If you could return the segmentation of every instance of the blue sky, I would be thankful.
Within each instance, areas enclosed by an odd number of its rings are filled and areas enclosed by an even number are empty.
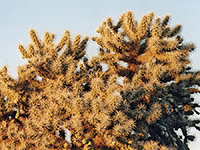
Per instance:
[[[112,17],[116,22],[122,14],[128,10],[132,10],[134,12],[136,20],[140,20],[143,15],[153,11],[157,17],[162,17],[168,13],[171,17],[170,24],[173,26],[177,24],[183,24],[182,33],[185,42],[193,42],[197,47],[195,52],[191,54],[192,65],[195,70],[200,70],[200,18],[200,0],[0,0],[0,55],[1,53],[0,62],[0,67],[7,64],[10,74],[16,77],[17,66],[25,63],[26,61],[22,60],[19,52],[17,48],[18,43],[23,43],[26,47],[30,41],[28,33],[29,29],[33,28],[37,31],[42,39],[45,31],[48,31],[56,34],[56,42],[60,39],[65,30],[69,29],[73,38],[76,34],[95,36],[97,27],[108,17]],[[91,40],[87,49],[87,55],[90,57],[97,54],[97,47]],[[196,144],[191,145],[191,150],[197,150],[198,142],[200,148],[200,141],[197,141]]]

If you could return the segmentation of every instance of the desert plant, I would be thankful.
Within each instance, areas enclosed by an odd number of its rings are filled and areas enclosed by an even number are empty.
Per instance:
[[[174,27],[169,27],[169,15],[166,15],[163,19],[159,18],[154,19],[154,13],[150,13],[149,15],[144,15],[140,22],[138,22],[134,19],[134,15],[130,10],[129,12],[124,13],[116,24],[109,18],[101,25],[97,31],[100,35],[92,39],[100,46],[99,56],[92,58],[95,60],[108,66],[108,70],[104,74],[115,74],[124,78],[123,89],[122,87],[121,95],[127,107],[121,108],[121,110],[131,118],[134,118],[136,125],[133,136],[136,141],[151,140],[159,141],[161,144],[174,146],[178,149],[189,149],[187,143],[189,140],[194,141],[194,135],[188,135],[188,129],[194,127],[199,130],[200,129],[197,125],[200,120],[191,120],[189,116],[193,115],[194,113],[199,114],[199,113],[196,109],[200,105],[194,101],[191,94],[195,93],[199,93],[198,87],[200,84],[200,73],[191,71],[190,61],[188,57],[195,47],[192,43],[184,43],[180,33],[181,29],[181,25],[177,25]],[[182,141],[174,130],[181,129],[184,138]]]
[[[99,55],[89,60],[85,56],[88,37],[82,39],[79,34],[72,40],[69,31],[66,31],[58,44],[54,44],[54,35],[46,31],[43,42],[38,36],[34,29],[30,30],[31,43],[26,47],[19,45],[19,49],[22,55],[22,58],[27,60],[27,64],[18,67],[18,79],[14,79],[8,74],[7,67],[3,67],[0,72],[0,95],[1,101],[0,105],[1,149],[130,149],[159,150],[173,149],[188,150],[188,140],[194,140],[194,136],[188,133],[188,129],[194,127],[200,131],[199,120],[189,118],[195,114],[199,114],[196,108],[200,106],[192,99],[192,93],[199,93],[200,77],[199,72],[193,72],[189,66],[190,62],[188,58],[189,54],[195,49],[194,44],[184,43],[180,35],[181,25],[178,25],[172,28],[169,25],[169,16],[154,19],[154,14],[145,15],[139,23],[135,20],[132,12],[128,11],[122,15],[115,26],[110,17],[101,25],[97,31],[100,35],[92,38],[99,46]],[[175,130],[181,129],[183,136],[183,140]],[[119,77],[123,77],[123,84],[119,84]],[[103,68],[107,65],[107,70]]]

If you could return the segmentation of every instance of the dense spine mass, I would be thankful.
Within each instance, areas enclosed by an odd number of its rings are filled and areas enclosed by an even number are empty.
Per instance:
[[[9,75],[6,67],[3,67],[0,72],[0,127],[1,136],[0,141],[1,149],[98,149],[157,150],[171,150],[175,149],[182,150],[188,150],[188,141],[193,141],[195,137],[189,134],[188,130],[193,127],[200,131],[199,125],[200,120],[190,118],[195,114],[199,114],[198,110],[199,104],[197,104],[191,94],[199,93],[198,86],[200,86],[200,76],[199,72],[193,72],[189,66],[190,62],[188,56],[195,48],[193,44],[188,43],[184,43],[180,35],[181,25],[170,27],[169,22],[170,17],[168,15],[163,18],[155,18],[153,13],[143,16],[140,22],[135,21],[133,12],[129,11],[124,13],[115,25],[110,17],[98,27],[98,36],[92,38],[99,46],[99,55],[89,60],[85,57],[86,51],[85,51],[89,37],[82,38],[79,34],[72,41],[69,30],[66,30],[58,45],[54,43],[54,35],[46,31],[43,41],[39,38],[34,29],[30,30],[31,43],[26,47],[19,45],[19,49],[22,55],[22,58],[28,60],[27,64],[18,67],[18,79],[14,79]],[[119,84],[118,77],[122,77],[123,84]],[[106,64],[107,70],[103,69]],[[181,130],[179,134],[175,131]]]
[[[178,149],[188,149],[187,142],[189,140],[194,140],[193,136],[188,135],[187,130],[188,128],[193,126],[199,129],[197,126],[200,120],[190,120],[188,117],[194,113],[200,114],[195,109],[200,106],[195,103],[193,97],[192,99],[191,94],[200,92],[197,88],[193,88],[194,85],[199,86],[199,72],[192,72],[188,65],[190,62],[188,58],[189,53],[194,50],[194,44],[184,43],[179,33],[181,29],[181,25],[178,25],[172,28],[168,25],[169,19],[168,15],[162,19],[160,18],[153,19],[154,14],[152,13],[144,16],[139,23],[135,21],[133,12],[129,11],[121,16],[115,27],[109,17],[97,30],[100,36],[93,38],[98,44],[100,47],[99,57],[92,58],[105,63],[109,66],[105,73],[110,74],[114,74],[124,77],[124,84],[121,93],[121,95],[129,107],[123,110],[123,112],[132,118],[134,118],[136,122],[136,128],[133,129],[135,133],[134,138],[137,138],[136,142],[146,140],[153,140],[158,141],[162,144],[170,146],[170,145]],[[184,138],[182,141],[175,132],[175,130],[181,129]]]

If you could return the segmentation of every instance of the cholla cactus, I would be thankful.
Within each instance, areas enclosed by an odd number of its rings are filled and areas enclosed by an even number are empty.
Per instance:
[[[2,135],[1,144],[3,149],[9,148],[14,149],[32,148],[43,149],[55,147],[60,148],[66,143],[65,139],[60,141],[58,137],[53,133],[60,129],[61,123],[58,127],[58,122],[54,123],[51,118],[51,110],[46,111],[44,108],[51,103],[44,100],[45,94],[52,85],[51,84],[54,80],[59,86],[67,89],[87,72],[87,66],[76,71],[79,64],[78,64],[85,54],[85,47],[89,37],[85,37],[82,41],[80,35],[77,35],[73,42],[70,39],[69,31],[65,32],[60,42],[57,45],[53,43],[54,35],[46,32],[43,43],[39,38],[36,32],[32,29],[30,30],[31,44],[26,48],[19,44],[19,49],[22,54],[22,58],[27,59],[29,62],[25,65],[18,68],[18,79],[14,80],[8,75],[7,68],[3,67],[0,72],[0,84],[1,106],[1,113]],[[82,82],[84,82],[83,78]],[[57,147],[55,143],[57,143]]]
[[[158,18],[154,19],[154,14],[145,15],[139,23],[135,20],[131,11],[127,11],[120,19],[115,26],[110,17],[98,29],[99,36],[93,38],[100,47],[99,57],[94,57],[89,61],[85,56],[85,48],[89,37],[82,38],[78,34],[72,42],[69,31],[66,31],[58,44],[54,44],[54,34],[47,33],[46,31],[43,42],[38,36],[34,29],[30,30],[31,43],[26,47],[19,45],[19,49],[23,58],[28,60],[27,64],[18,68],[18,79],[14,79],[9,75],[6,66],[0,70],[0,129],[1,135],[0,144],[2,149],[94,149],[159,150],[176,149],[185,150],[189,149],[187,144],[188,140],[194,140],[194,137],[188,133],[188,128],[194,127],[200,131],[199,120],[192,120],[188,117],[195,113],[200,114],[195,108],[199,106],[190,95],[194,93],[199,93],[199,90],[193,85],[200,85],[200,77],[199,73],[190,71],[189,65],[188,55],[194,48],[194,44],[184,44],[182,39],[179,33],[181,28],[180,24],[172,28],[168,25],[169,16],[166,16],[162,19]],[[181,129],[184,138],[183,141],[175,131]],[[118,77],[124,77],[123,81],[123,85],[118,84]],[[107,64],[108,68],[105,72],[101,64]]]
[[[84,57],[85,52],[85,48],[88,37],[82,40],[79,34],[72,43],[67,30],[57,47],[52,41],[53,36],[49,33],[45,34],[44,42],[41,41],[34,30],[31,30],[30,33],[32,41],[27,50],[20,44],[19,49],[22,54],[23,58],[28,59],[28,63],[24,66],[20,66],[18,70],[18,80],[14,80],[8,75],[5,66],[2,70],[2,86],[6,85],[1,91],[2,101],[2,105],[1,109],[3,114],[2,125],[2,144],[4,149],[8,148],[15,149],[46,149],[50,148],[59,149],[69,149],[74,148],[85,149],[96,148],[94,149],[111,148],[132,148],[127,142],[120,142],[118,137],[125,141],[129,139],[128,136],[135,126],[134,119],[130,118],[121,111],[117,109],[121,104],[123,100],[120,95],[119,86],[116,82],[116,76],[108,76],[103,74],[101,66],[94,61],[90,62]],[[19,97],[16,102],[12,101],[13,97]],[[17,113],[12,110],[17,109]],[[23,110],[23,115],[19,112]],[[11,90],[14,94],[11,96]],[[9,116],[12,112],[13,116]]]
[[[124,77],[124,83],[121,94],[128,108],[121,108],[128,116],[136,120],[136,126],[134,129],[134,137],[139,141],[153,140],[158,141],[162,144],[174,147],[181,150],[184,149],[189,149],[187,145],[187,140],[194,140],[193,136],[187,135],[188,128],[195,127],[199,130],[197,125],[200,121],[198,120],[190,120],[188,116],[194,113],[200,114],[195,108],[199,106],[190,95],[193,93],[199,93],[198,88],[191,88],[195,85],[200,85],[200,76],[199,72],[191,72],[190,70],[188,56],[195,48],[193,44],[183,43],[183,40],[180,35],[181,25],[178,25],[172,28],[168,25],[169,19],[168,15],[163,18],[155,18],[153,13],[143,16],[140,22],[135,21],[133,12],[129,11],[124,13],[120,19],[115,25],[109,17],[98,29],[99,36],[92,39],[100,46],[99,56],[93,59],[97,61],[106,63],[108,65],[108,69],[104,74],[115,74]],[[178,136],[174,130],[177,130],[181,128],[184,137],[183,142]]]

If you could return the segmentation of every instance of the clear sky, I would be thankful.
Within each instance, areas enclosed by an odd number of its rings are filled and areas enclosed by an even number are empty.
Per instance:
[[[157,17],[162,17],[168,13],[171,17],[170,25],[183,24],[182,33],[185,42],[193,42],[197,47],[195,52],[190,56],[194,70],[200,70],[200,0],[0,0],[0,67],[7,64],[10,74],[16,77],[17,66],[27,62],[21,59],[21,56],[17,48],[18,43],[23,43],[26,47],[30,41],[28,33],[29,29],[33,28],[37,31],[42,39],[45,31],[48,31],[56,34],[56,39],[59,40],[66,29],[68,29],[73,37],[77,34],[93,36],[96,34],[96,28],[108,17],[112,17],[116,22],[122,14],[128,10],[132,10],[134,12],[136,20],[140,20],[143,15],[153,11]],[[91,40],[87,49],[87,55],[90,57],[97,55],[97,47]],[[191,150],[200,150],[200,139],[199,137],[195,144],[190,144]],[[200,134],[200,132],[195,134]]]

